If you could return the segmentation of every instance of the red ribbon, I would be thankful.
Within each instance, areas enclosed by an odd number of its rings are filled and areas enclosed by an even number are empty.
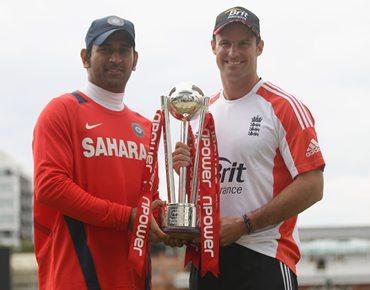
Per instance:
[[[149,234],[151,225],[152,213],[151,205],[154,192],[154,187],[156,175],[157,159],[158,147],[161,135],[163,124],[163,112],[159,110],[156,113],[152,123],[149,148],[146,159],[146,163],[142,178],[141,189],[132,233],[130,243],[128,259],[136,273],[141,277],[145,277],[145,271],[146,267],[144,265],[147,259]]]
[[[217,142],[215,132],[214,121],[212,116],[209,112],[205,117],[204,127],[201,136],[201,141],[199,145],[200,155],[198,176],[199,180],[199,197],[198,201],[200,206],[200,227],[201,231],[200,244],[200,248],[193,245],[188,245],[185,258],[185,264],[191,261],[197,267],[201,266],[201,276],[203,277],[207,272],[211,272],[214,276],[218,277],[219,273],[218,263],[219,259],[219,191],[220,187],[219,183],[218,166],[218,157]]]
[[[195,140],[194,135],[192,131],[191,125],[189,123],[188,130],[188,144],[187,144],[190,150],[191,162],[191,164],[194,164],[195,156]],[[188,200],[189,201],[190,201],[191,191],[191,183],[193,176],[193,166],[188,166],[190,167],[187,167],[186,186],[186,192]]]

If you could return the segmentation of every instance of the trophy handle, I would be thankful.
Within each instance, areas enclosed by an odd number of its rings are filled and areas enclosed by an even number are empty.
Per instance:
[[[186,182],[187,168],[185,167],[180,167],[179,178],[179,194],[178,192],[179,199],[179,203],[181,204],[185,204],[186,202]],[[188,137],[189,123],[186,119],[181,121],[181,132],[180,141],[185,144],[189,143],[188,142]]]
[[[170,129],[170,122],[168,106],[167,96],[161,96],[161,105],[164,117],[163,139],[164,141],[165,164],[166,170],[167,190],[168,200],[169,203],[176,203],[175,192],[174,179],[173,166],[172,149]]]
[[[200,113],[198,131],[195,154],[193,169],[193,174],[190,199],[189,203],[196,204],[197,200],[197,196],[199,184],[198,172],[199,170],[199,148],[201,140],[201,138],[203,130],[205,117],[208,110],[208,107],[210,98],[208,97],[204,97],[203,101],[203,105]]]

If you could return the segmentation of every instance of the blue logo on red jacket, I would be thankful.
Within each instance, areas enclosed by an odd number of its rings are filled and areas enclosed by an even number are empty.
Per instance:
[[[137,123],[132,123],[132,128],[134,132],[137,137],[142,138],[144,137],[144,129]]]

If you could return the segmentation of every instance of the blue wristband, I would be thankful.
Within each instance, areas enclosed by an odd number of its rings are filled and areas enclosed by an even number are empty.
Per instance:
[[[252,227],[250,223],[250,220],[247,214],[245,214],[241,217],[243,217],[243,221],[247,231],[247,234],[250,234],[252,231]]]

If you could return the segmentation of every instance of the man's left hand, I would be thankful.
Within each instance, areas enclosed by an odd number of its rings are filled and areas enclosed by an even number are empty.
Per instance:
[[[245,225],[243,221],[243,217],[235,217],[227,216],[220,219],[220,246],[226,246],[236,241],[243,235],[247,233],[247,230]]]

